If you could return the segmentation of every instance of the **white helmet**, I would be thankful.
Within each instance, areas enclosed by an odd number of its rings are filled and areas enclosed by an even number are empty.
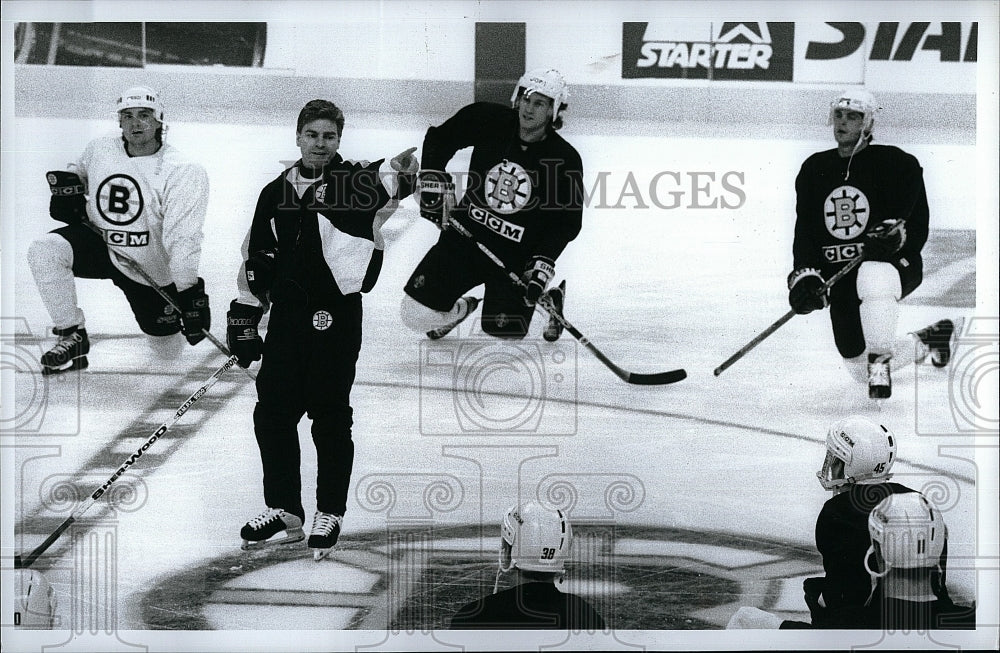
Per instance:
[[[834,114],[837,109],[844,109],[858,112],[863,114],[862,136],[867,136],[871,133],[876,112],[881,110],[871,92],[863,87],[845,90],[831,103],[828,118],[828,125],[833,125],[834,119]]]
[[[947,529],[941,513],[933,508],[924,496],[918,492],[889,495],[876,506],[869,515],[868,524],[871,544],[865,556],[865,568],[874,579],[887,575],[890,568],[931,568],[938,567],[947,537]],[[873,571],[869,565],[869,557],[877,550],[886,568],[881,572]]]
[[[164,123],[164,113],[159,93],[149,87],[143,86],[137,86],[128,89],[117,99],[116,112],[132,108],[149,108],[153,110],[155,119],[161,123]]]
[[[560,111],[566,107],[566,103],[569,96],[567,85],[562,75],[555,69],[538,68],[528,71],[521,76],[512,94],[511,99],[512,106],[516,107],[517,101],[521,94],[528,95],[537,92],[550,98],[553,102],[553,122],[558,119]]]
[[[854,416],[839,420],[829,428],[826,439],[826,454],[822,469],[816,473],[824,489],[831,490],[852,483],[869,484],[887,481],[891,476],[890,471],[896,456],[896,445],[893,433],[885,426],[862,416]]]
[[[532,501],[519,505],[512,506],[506,513],[502,521],[500,551],[500,570],[506,572],[514,568],[528,571],[560,573],[564,571],[564,563],[568,555],[572,540],[572,527],[565,513],[561,510],[544,506],[536,502]]]
[[[16,569],[15,574],[15,606],[14,625],[21,628],[32,629],[51,629],[54,624],[55,612],[57,603],[54,591],[44,575],[36,571],[28,569]]]

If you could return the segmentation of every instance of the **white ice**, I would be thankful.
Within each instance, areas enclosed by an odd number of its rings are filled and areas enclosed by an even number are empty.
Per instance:
[[[437,235],[409,198],[385,227],[391,238],[379,284],[365,299],[364,343],[352,398],[357,451],[345,534],[384,527],[386,514],[360,508],[354,488],[364,478],[396,479],[404,496],[409,473],[451,475],[460,479],[466,497],[456,510],[436,514],[443,523],[494,522],[518,495],[527,496],[549,473],[625,476],[642,491],[641,505],[615,516],[622,522],[741,534],[812,546],[816,514],[828,496],[815,479],[829,422],[850,412],[876,416],[894,428],[900,439],[896,480],[919,488],[939,484],[949,495],[950,554],[956,560],[976,553],[976,471],[971,450],[941,447],[970,444],[970,437],[920,435],[924,432],[953,432],[947,371],[912,367],[896,374],[893,398],[876,408],[841,367],[825,312],[796,318],[717,379],[711,370],[787,310],[784,280],[790,266],[795,174],[806,154],[831,146],[826,128],[778,127],[770,137],[686,138],[677,126],[623,130],[610,123],[583,133],[568,125],[564,134],[581,152],[589,181],[608,171],[608,204],[616,203],[631,170],[648,204],[648,181],[661,170],[682,173],[684,195],[680,209],[593,208],[586,211],[583,231],[558,261],[557,276],[568,278],[567,317],[624,368],[648,372],[684,366],[690,378],[668,387],[626,386],[566,334],[559,344],[569,357],[557,362],[540,338],[540,315],[526,344],[562,402],[553,402],[538,433],[514,436],[438,434],[439,420],[456,419],[449,367],[420,365],[430,344],[403,328],[398,311],[403,283]],[[237,548],[239,527],[263,507],[260,464],[251,422],[256,390],[246,376],[234,370],[210,392],[233,397],[209,413],[199,404],[183,419],[205,419],[200,428],[159,468],[144,476],[147,498],[141,509],[117,516],[117,602],[119,628],[141,628],[136,599],[159,578]],[[43,417],[50,429],[75,431],[69,436],[26,436],[18,442],[42,448],[21,451],[17,517],[38,509],[40,484],[51,475],[73,473],[135,418],[145,413],[151,428],[170,417],[178,404],[150,405],[167,388],[186,396],[225,359],[206,342],[185,351],[181,360],[157,374],[125,302],[110,282],[80,281],[78,288],[93,343],[90,371],[80,385],[51,383]],[[244,235],[260,188],[297,156],[293,127],[274,125],[173,123],[167,138],[206,165],[212,185],[201,267],[211,298],[215,334],[222,338]],[[49,324],[24,259],[32,238],[56,226],[47,217],[45,173],[75,158],[89,139],[114,127],[109,122],[18,117],[14,129],[17,239],[2,254],[15,257],[16,312],[33,335],[42,336]],[[899,144],[919,158],[925,169],[933,228],[974,228],[975,179],[960,173],[976,153],[972,143],[940,143],[911,134]],[[412,118],[400,129],[381,116],[350,116],[341,151],[347,158],[381,158],[419,144],[430,119]],[[728,171],[741,173],[745,203],[735,209],[692,209],[688,172],[714,172],[713,196],[724,193],[717,180]],[[917,329],[940,318],[971,314],[971,308],[943,308],[918,299],[904,303],[899,330]],[[306,420],[302,420],[303,492],[307,513],[313,509],[315,459]],[[948,574],[953,596],[965,601],[976,596],[975,573],[957,562]],[[528,381],[517,369],[488,379],[486,390],[522,393]],[[31,374],[17,374],[17,402],[28,402],[39,387]],[[504,415],[530,400],[485,395],[495,413]],[[453,354],[461,341],[451,336],[432,346]],[[177,385],[193,367],[198,381]],[[65,593],[67,579],[55,576],[56,588]],[[947,288],[953,277],[927,279]]]

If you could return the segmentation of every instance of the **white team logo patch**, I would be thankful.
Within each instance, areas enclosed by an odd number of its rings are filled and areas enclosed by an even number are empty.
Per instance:
[[[327,189],[327,184],[324,183],[316,187],[314,192],[314,196],[317,201],[321,203],[325,203],[325,197]]]
[[[831,235],[842,240],[849,240],[855,238],[863,232],[870,219],[870,208],[866,195],[859,189],[849,185],[844,185],[833,190],[827,197],[824,203],[824,214],[826,227]]]
[[[101,182],[96,193],[96,207],[99,213],[107,222],[119,226],[129,225],[137,220],[143,212],[144,202],[141,190],[137,181],[129,175],[121,174],[116,174],[108,177]]]
[[[320,310],[314,313],[312,320],[313,327],[317,330],[320,331],[326,330],[332,326],[332,316],[328,311]]]
[[[485,199],[490,208],[502,214],[510,214],[520,210],[530,201],[532,190],[532,183],[525,169],[517,163],[505,160],[490,169],[486,176],[485,185]]]

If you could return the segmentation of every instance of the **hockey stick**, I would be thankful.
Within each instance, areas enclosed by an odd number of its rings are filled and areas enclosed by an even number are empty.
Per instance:
[[[794,310],[790,310],[720,365],[713,372],[714,376],[718,376],[790,320],[797,314]],[[841,279],[857,267],[865,260],[863,254],[850,261],[820,288],[815,291],[817,296],[825,294]]]
[[[110,244],[106,243],[109,250],[113,252],[133,270],[145,280],[179,315],[183,315],[183,311],[172,297],[158,285],[156,281],[143,269],[139,263]],[[200,332],[227,357],[232,357],[231,351],[210,332],[203,327]],[[104,240],[104,235],[101,229],[88,220],[82,220],[84,225]],[[256,376],[246,368],[242,368],[251,379],[256,380]]]
[[[556,320],[585,347],[589,350],[607,367],[617,376],[628,383],[639,385],[662,385],[674,383],[685,379],[687,375],[685,369],[677,369],[659,373],[645,374],[627,371],[613,362],[572,324],[565,317],[553,303],[548,293],[543,293],[536,302]],[[518,274],[508,269],[501,259],[479,241],[474,236],[467,228],[455,219],[449,219],[446,228],[453,229],[478,247],[509,278],[513,285],[524,293],[528,287]]]
[[[96,502],[110,487],[121,476],[170,428],[219,380],[224,373],[237,364],[237,358],[232,356],[218,370],[179,407],[172,418],[158,427],[144,444],[126,459],[122,463],[113,474],[82,503],[77,506],[66,520],[36,548],[23,558],[19,555],[15,556],[14,567],[18,569],[30,567],[60,536],[63,532],[93,506]]]

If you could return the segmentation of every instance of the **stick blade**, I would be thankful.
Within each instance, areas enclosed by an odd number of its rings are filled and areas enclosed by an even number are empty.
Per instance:
[[[651,374],[629,373],[625,380],[630,384],[643,385],[665,385],[675,383],[684,380],[687,376],[685,369],[677,369],[665,372]]]

